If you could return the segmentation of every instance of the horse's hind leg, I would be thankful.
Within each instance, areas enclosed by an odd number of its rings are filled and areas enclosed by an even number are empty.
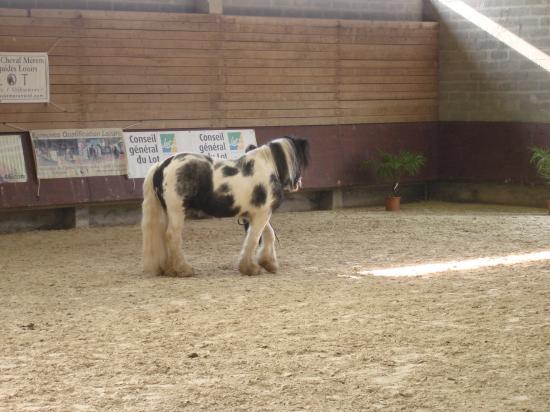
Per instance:
[[[182,234],[185,217],[185,212],[181,205],[181,200],[170,201],[167,198],[167,210],[168,218],[167,227],[165,235],[166,245],[168,257],[167,260],[167,266],[164,271],[165,274],[171,276],[189,276],[193,275],[193,268],[185,261],[182,250]]]
[[[259,240],[270,217],[270,213],[257,213],[250,221],[250,228],[248,229],[239,260],[239,271],[244,275],[257,275],[260,271],[260,266],[254,261],[255,255]]]
[[[275,233],[270,223],[268,222],[263,232],[262,237],[262,244],[259,253],[258,262],[260,266],[264,267],[267,271],[271,273],[275,273],[278,268],[278,264],[275,249]]]

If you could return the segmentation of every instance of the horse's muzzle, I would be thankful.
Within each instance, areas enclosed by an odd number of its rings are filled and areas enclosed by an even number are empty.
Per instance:
[[[291,192],[295,192],[301,189],[302,187],[302,178],[300,177],[301,178],[297,178],[292,185],[290,190]]]

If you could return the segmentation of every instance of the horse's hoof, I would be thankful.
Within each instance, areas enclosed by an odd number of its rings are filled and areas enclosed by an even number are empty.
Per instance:
[[[242,275],[251,276],[255,276],[259,274],[261,269],[259,265],[255,264],[251,265],[241,265],[239,266],[239,270]]]
[[[263,260],[259,262],[259,265],[263,267],[267,272],[272,273],[276,273],[278,269],[278,264],[276,261],[272,260]]]
[[[162,274],[163,276],[174,277],[189,277],[194,275],[194,271],[192,267],[188,265],[185,265],[180,267],[168,270],[165,270]]]
[[[185,267],[178,268],[175,272],[175,276],[180,277],[189,277],[194,275],[194,271],[192,267],[188,265],[183,266]]]

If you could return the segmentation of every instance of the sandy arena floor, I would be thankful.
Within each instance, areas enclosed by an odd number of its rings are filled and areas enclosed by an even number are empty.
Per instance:
[[[278,249],[281,268],[279,274],[242,277],[235,267],[243,233],[232,219],[189,221],[185,233],[187,257],[198,274],[192,278],[161,278],[142,275],[140,268],[140,231],[138,226],[24,233],[0,236],[0,411],[296,411],[373,410],[548,411],[550,406],[550,260],[411,278],[387,278],[359,275],[361,270],[412,264],[550,250],[550,217],[541,209],[435,203],[406,204],[399,214],[384,213],[380,208],[277,214],[273,221],[281,242]]]

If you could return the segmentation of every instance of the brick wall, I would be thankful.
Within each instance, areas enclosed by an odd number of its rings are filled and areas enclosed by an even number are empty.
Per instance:
[[[328,18],[382,20],[422,20],[422,0],[293,0],[223,0],[224,14],[245,15],[262,15],[271,16]]]
[[[422,20],[422,0],[222,0],[224,14],[235,15],[294,17],[356,19],[385,20]],[[44,0],[0,0],[0,7],[88,9],[142,11],[184,12],[188,13],[199,12],[204,12],[208,10],[208,0]]]
[[[432,0],[427,10],[431,17],[440,21],[440,121],[507,121],[550,122],[550,73],[540,67],[435,0]],[[465,0],[469,5],[546,53],[550,55],[550,0]]]
[[[196,3],[200,0],[0,0],[0,7],[29,8],[52,9],[71,9],[94,10],[142,11],[163,12],[179,12],[192,13],[196,11]]]

